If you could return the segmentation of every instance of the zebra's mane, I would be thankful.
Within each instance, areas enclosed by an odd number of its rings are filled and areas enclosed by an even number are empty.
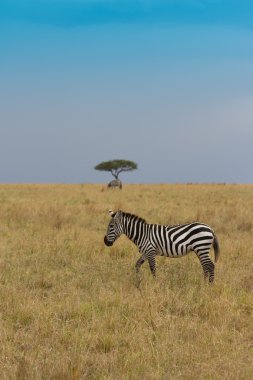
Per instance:
[[[147,223],[146,220],[134,214],[128,213],[129,212],[124,212],[122,211],[123,216],[134,218],[138,219],[138,221],[142,222]]]

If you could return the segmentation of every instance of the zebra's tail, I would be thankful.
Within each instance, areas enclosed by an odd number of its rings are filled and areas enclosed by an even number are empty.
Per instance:
[[[217,262],[219,257],[220,251],[219,243],[216,235],[214,233],[213,248],[214,248],[215,262]]]

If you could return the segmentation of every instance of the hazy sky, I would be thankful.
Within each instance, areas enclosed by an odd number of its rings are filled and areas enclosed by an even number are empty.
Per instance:
[[[0,182],[49,182],[80,183],[103,182],[111,179],[110,174],[93,170],[94,166],[102,161],[118,158],[136,161],[140,169],[131,173],[122,174],[121,179],[126,182],[140,183],[195,182],[232,182],[253,183],[253,0],[32,0],[0,0]]]

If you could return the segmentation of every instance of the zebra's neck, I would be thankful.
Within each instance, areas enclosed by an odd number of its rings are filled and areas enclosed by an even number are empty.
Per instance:
[[[145,220],[135,215],[127,213],[123,213],[123,233],[141,249],[141,245],[143,237],[147,229],[147,224]]]

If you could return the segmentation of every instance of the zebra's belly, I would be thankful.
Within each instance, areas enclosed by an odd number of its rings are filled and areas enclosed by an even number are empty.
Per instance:
[[[177,250],[172,244],[171,250],[166,250],[163,248],[159,248],[156,253],[157,255],[162,256],[173,258],[176,258],[181,257],[186,255],[193,250],[191,246],[189,245],[183,245],[179,247],[177,247]]]

